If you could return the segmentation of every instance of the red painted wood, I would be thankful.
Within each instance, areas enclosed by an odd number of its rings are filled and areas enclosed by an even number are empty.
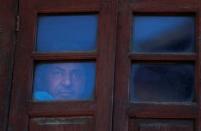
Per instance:
[[[201,131],[201,100],[200,79],[201,75],[200,34],[200,14],[201,4],[199,0],[120,0],[56,0],[20,0],[19,11],[21,22],[19,37],[16,44],[15,63],[13,75],[13,81],[12,100],[10,109],[9,124],[9,130],[14,131],[37,131],[50,130],[61,131],[66,130],[79,131],[83,129],[82,126],[70,125],[56,125],[53,127],[49,125],[41,125],[32,119],[36,117],[77,117],[90,116],[95,121],[87,125],[87,129],[97,131],[152,131],[170,131]],[[195,102],[191,103],[131,103],[129,100],[129,81],[131,64],[138,61],[143,62],[190,62],[195,63],[195,74],[196,78],[195,82],[196,94]],[[52,102],[54,103],[43,102],[39,103],[31,101],[32,95],[33,73],[34,63],[52,61],[65,61],[95,61],[97,66],[96,75],[96,87],[95,100],[88,102]],[[137,54],[129,52],[132,30],[132,16],[135,15],[192,15],[196,17],[196,52],[189,54]],[[96,52],[66,53],[43,54],[34,52],[37,26],[37,16],[40,14],[62,14],[71,14],[96,13],[98,16],[98,47]],[[0,123],[0,130],[5,131],[7,122],[6,121],[8,106],[4,106],[9,102],[9,93],[11,81],[12,65],[12,53],[14,53],[12,45],[12,32],[14,21],[11,14],[13,7],[10,7],[10,15],[5,10],[5,8],[0,8],[0,17],[8,18],[2,24],[0,19],[0,38],[0,42],[2,46],[0,49],[1,55],[3,61],[0,65],[0,76],[0,91],[0,104],[4,105],[0,111]],[[161,121],[167,121],[168,124],[160,126]],[[6,29],[7,33],[2,35],[3,30]],[[150,127],[150,123],[155,125]],[[154,122],[152,119],[158,119]],[[149,121],[151,118],[151,122],[142,122]],[[1,25],[5,25],[3,29]]]
[[[8,118],[9,112],[10,99],[12,80],[13,62],[14,44],[16,39],[15,38],[16,34],[15,29],[15,16],[17,7],[16,3],[18,2],[15,0],[0,0],[0,47],[0,131],[6,131],[7,129]]]
[[[164,1],[156,0],[131,0],[129,7],[131,8],[133,12],[140,13],[159,13],[174,14],[181,13],[185,14],[188,13],[192,13],[198,11],[198,0],[184,0],[174,1],[162,0]]]
[[[200,34],[201,36],[201,28],[200,30],[201,24],[201,3],[199,0],[199,12],[197,13],[196,24],[197,26],[196,30],[197,36],[196,34],[197,48],[198,57],[196,63],[196,73],[197,77],[196,82],[196,92],[198,105],[198,109],[199,111],[197,113],[196,122],[195,120],[196,126],[196,131],[201,131],[201,87],[200,89],[201,85],[200,81],[201,73],[201,51],[200,53],[201,48],[200,43],[201,45],[200,37],[201,39]]]
[[[76,61],[85,60],[96,60],[96,56],[97,56],[95,52],[86,53],[82,52],[84,53],[50,53],[52,54],[44,53],[33,53],[32,57],[33,57],[34,60],[43,61],[51,60],[52,61],[57,60],[55,61],[60,60],[78,60]]]
[[[74,116],[72,115],[78,116],[82,116],[86,115],[93,116],[96,110],[96,106],[95,102],[51,102],[47,103],[43,102],[38,103],[36,102],[30,102],[29,107],[29,113],[28,111],[29,116],[34,117],[46,116],[50,117],[63,116]]]
[[[189,104],[183,103],[167,103],[163,102],[165,103],[142,103],[130,104],[128,108],[128,114],[130,117],[145,118],[158,118],[181,119],[193,119],[197,116],[196,111],[197,113],[197,105],[195,104],[187,103]]]
[[[13,86],[13,90],[11,108],[9,121],[13,131],[28,131],[29,121],[34,117],[63,117],[61,116],[70,117],[89,116],[93,117],[94,123],[89,126],[93,126],[95,131],[111,131],[112,129],[113,94],[114,82],[115,49],[116,39],[116,34],[117,16],[115,0],[106,1],[94,0],[62,0],[58,1],[52,0],[46,0],[42,1],[36,0],[20,0],[20,12],[21,24],[19,36],[19,41],[16,46]],[[93,101],[85,102],[60,102],[40,103],[32,102],[32,91],[34,63],[40,62],[44,62],[65,61],[96,61],[96,85],[95,98]],[[72,13],[79,14],[96,13],[98,16],[98,35],[97,50],[96,52],[68,53],[41,54],[34,51],[35,47],[35,41],[37,26],[37,16],[42,13],[45,14],[74,14]],[[53,129],[49,127],[42,129],[36,126],[32,126],[31,131],[46,130]],[[55,130],[61,130],[71,128],[71,127],[55,127]],[[72,127],[73,130],[82,130],[78,127]]]
[[[183,128],[171,127],[171,130],[194,130],[198,126],[196,131],[200,131],[200,119],[201,117],[197,115],[200,111],[200,93],[200,42],[199,38],[200,16],[200,2],[197,0],[182,0],[176,1],[162,0],[119,0],[118,5],[118,26],[116,58],[115,73],[115,88],[114,111],[114,131],[139,131],[136,121],[130,122],[131,119],[138,119],[142,118],[146,120],[154,118],[155,119],[159,118],[159,122],[167,119],[171,120],[182,119],[180,120],[188,119],[193,121],[195,125],[190,125],[190,127]],[[157,103],[153,102],[147,103],[133,103],[129,101],[129,91],[130,83],[129,85],[131,63],[139,62],[143,63],[150,62],[158,62],[162,63],[169,62],[190,62],[195,63],[195,69],[196,67],[195,75],[196,83],[195,87],[197,96],[195,102],[191,103]],[[188,15],[195,16],[196,26],[196,52],[192,54],[174,54],[170,53],[160,54],[139,53],[139,54],[130,52],[130,48],[132,29],[132,17],[135,15],[161,15],[159,16],[168,15],[175,15],[173,16]],[[141,130],[157,130],[155,129],[147,128]],[[168,127],[167,130],[170,130]],[[165,128],[162,130],[166,130]]]
[[[191,53],[193,54],[175,54],[177,53],[173,54],[133,54],[131,53],[130,52],[129,57],[132,61],[162,61],[167,62],[165,61],[172,62],[181,62],[179,61],[187,62],[192,61],[192,62],[196,60],[197,56],[198,55]]]

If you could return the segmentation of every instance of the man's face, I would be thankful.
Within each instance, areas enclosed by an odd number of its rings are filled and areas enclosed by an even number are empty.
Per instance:
[[[47,74],[46,81],[47,79],[48,92],[53,96],[55,100],[75,100],[80,99],[85,87],[85,77],[84,72],[83,65],[82,65],[78,63],[61,63],[57,64],[51,64]]]

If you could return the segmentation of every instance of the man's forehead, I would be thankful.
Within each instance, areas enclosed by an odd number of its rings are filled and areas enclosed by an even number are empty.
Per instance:
[[[51,67],[56,68],[62,69],[65,70],[80,69],[84,68],[83,67],[83,64],[79,63],[55,63],[57,64],[52,64]]]

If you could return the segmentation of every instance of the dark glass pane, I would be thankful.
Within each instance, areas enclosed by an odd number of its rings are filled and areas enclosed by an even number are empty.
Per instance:
[[[59,15],[60,16],[40,16],[38,22],[37,42],[36,46],[36,50],[39,52],[57,52],[76,51],[92,51],[96,50],[97,29],[97,16],[95,15],[67,15],[63,16]]]
[[[43,63],[36,65],[35,72],[34,82],[33,99],[36,101],[47,101],[66,100],[91,100],[94,98],[95,78],[95,63],[91,62],[86,62],[80,63],[77,62],[73,63]]]
[[[172,63],[166,64],[144,64],[138,63],[140,64],[133,64],[132,66],[131,81],[131,86],[130,93],[131,101],[147,101],[166,102],[178,102],[193,101],[194,95],[194,65],[192,64],[176,64]]]
[[[173,52],[177,53],[194,52],[195,48],[195,26],[194,17],[188,16],[134,16],[133,22],[133,26],[132,47],[132,51],[137,52],[141,52],[158,53]]]

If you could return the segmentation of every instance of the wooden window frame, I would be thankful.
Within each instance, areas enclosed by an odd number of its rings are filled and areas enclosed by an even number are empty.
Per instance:
[[[168,120],[185,119],[191,120],[195,122],[195,131],[201,131],[200,107],[201,103],[200,99],[201,93],[200,86],[201,88],[201,83],[199,82],[201,77],[200,70],[201,72],[201,54],[200,37],[201,29],[200,31],[201,17],[201,3],[197,0],[183,0],[179,1],[159,0],[130,0],[132,1],[119,0],[120,7],[119,5],[118,28],[117,42],[116,58],[115,73],[116,71],[115,80],[114,122],[114,131],[128,131],[133,130],[133,125],[138,126],[133,123],[133,120],[142,119],[164,119]],[[196,102],[182,102],[144,102],[130,102],[129,97],[129,84],[131,68],[131,64],[137,62],[141,62],[139,63],[148,62],[154,63],[173,62],[193,62],[195,65],[195,80]],[[189,15],[187,14],[195,15],[196,34],[195,39],[196,37],[196,49],[195,53],[184,53],[180,54],[172,53],[134,53],[130,51],[130,47],[132,31],[132,22],[133,16],[138,15],[165,15],[172,16],[179,15]]]
[[[0,10],[0,60],[1,58],[0,65],[0,112],[0,130],[2,131],[6,131],[7,129],[8,119],[9,111],[10,99],[12,80],[13,63],[14,47],[15,40],[16,36],[15,31],[15,22],[16,8],[17,6],[14,0],[0,0]]]
[[[196,131],[201,131],[201,85],[200,81],[201,75],[201,45],[200,37],[201,31],[200,27],[201,23],[201,2],[198,0],[178,0],[174,1],[166,0],[104,0],[61,0],[57,1],[45,0],[19,0],[20,30],[16,47],[12,95],[9,119],[9,129],[16,131],[28,130],[30,119],[37,117],[54,117],[91,116],[95,119],[94,128],[95,131],[129,131],[133,125],[132,121],[136,119],[170,119],[172,120],[181,119],[194,120]],[[137,103],[130,103],[129,98],[129,77],[132,62],[191,62],[195,63],[195,79],[196,101],[192,103],[145,103],[141,102]],[[96,85],[95,100],[90,102],[50,102],[32,102],[32,92],[33,72],[35,61],[39,62],[68,61],[96,61],[96,75],[97,73]],[[132,17],[140,14],[144,15],[148,14],[155,15],[179,15],[194,14],[196,23],[196,49],[195,53],[187,54],[154,54],[130,53],[129,49],[131,41],[132,28]],[[34,52],[36,32],[37,18],[38,14],[69,14],[90,13],[95,13],[98,17],[98,36],[97,49],[96,53],[40,53]],[[8,103],[8,98],[0,99],[0,103]],[[5,83],[11,81],[10,77],[2,79]],[[4,91],[0,91],[3,95],[8,94],[9,91],[5,89]],[[10,65],[5,62],[1,67],[6,67]],[[6,108],[0,113],[5,116]],[[4,60],[13,58],[10,56],[6,56]],[[12,47],[11,45],[1,50],[9,50],[6,48]],[[11,55],[12,48],[8,51]],[[11,66],[6,69],[12,70]],[[6,17],[5,14],[0,16]],[[5,126],[0,129],[5,129]],[[5,125],[6,121],[2,124]]]
[[[9,122],[10,122],[10,128],[14,131],[21,131],[25,129],[28,130],[29,122],[32,118],[39,117],[57,117],[64,116],[62,117],[83,116],[92,116],[94,119],[94,130],[98,131],[111,130],[112,126],[112,117],[113,105],[112,103],[114,71],[115,53],[115,40],[116,20],[116,7],[111,4],[105,4],[105,2],[98,0],[61,0],[57,1],[45,0],[20,0],[19,11],[21,25],[19,35],[19,41],[16,47],[14,74],[13,82],[12,99]],[[32,85],[34,66],[35,62],[51,62],[62,61],[94,61],[96,64],[96,83],[95,100],[91,101],[81,101],[43,102],[32,102]],[[90,13],[88,14],[95,13],[98,17],[98,27],[97,48],[97,52],[87,53],[38,53],[34,51],[37,25],[37,18],[38,14],[69,14]]]

